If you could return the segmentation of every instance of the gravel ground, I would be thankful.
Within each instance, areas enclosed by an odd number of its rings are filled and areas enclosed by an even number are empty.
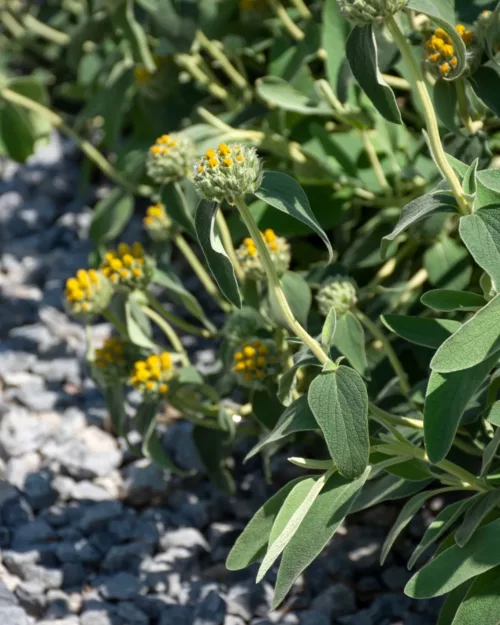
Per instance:
[[[234,499],[221,494],[202,476],[183,480],[134,457],[104,429],[106,412],[100,393],[84,374],[84,329],[64,314],[60,300],[65,279],[86,263],[91,247],[87,237],[92,212],[82,201],[74,199],[79,177],[78,153],[57,135],[24,166],[4,162],[0,177],[0,476],[0,622],[10,625],[268,625],[274,623],[286,625],[430,625],[435,623],[439,602],[412,602],[401,593],[408,576],[404,562],[432,514],[430,510],[414,520],[382,569],[378,563],[380,545],[397,514],[398,506],[382,506],[358,515],[342,527],[324,554],[308,569],[279,613],[269,613],[275,570],[258,586],[254,584],[255,568],[236,573],[226,571],[223,563],[236,536],[272,491],[264,482],[258,459],[242,467],[240,452],[235,458],[238,492]],[[162,438],[169,454],[184,468],[198,467],[198,460],[189,438],[189,424],[178,422]],[[220,366],[210,345],[189,344],[199,367],[212,372]],[[277,457],[272,468],[283,484],[297,473],[284,457]],[[129,241],[141,230],[138,218],[127,229]],[[110,327],[104,323],[96,328],[96,337],[107,337]]]

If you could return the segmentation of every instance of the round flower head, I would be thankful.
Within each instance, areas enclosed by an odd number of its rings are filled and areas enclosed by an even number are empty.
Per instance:
[[[344,276],[335,276],[325,281],[317,294],[316,299],[320,313],[326,317],[333,306],[338,317],[342,316],[355,306],[357,299],[355,286],[352,281]]]
[[[405,7],[407,0],[337,0],[340,10],[344,17],[354,24],[359,25],[365,25],[382,22],[385,18],[396,13]]]
[[[261,388],[265,386],[265,381],[274,378],[281,372],[281,364],[279,355],[275,343],[271,340],[266,340],[252,339],[242,344],[233,355],[233,370],[237,377],[239,382],[244,386],[255,388]]]
[[[104,384],[109,385],[118,382],[124,382],[128,380],[134,363],[137,359],[139,350],[135,345],[118,337],[112,337],[105,340],[101,348],[96,349],[94,363]]]
[[[149,149],[146,165],[148,176],[159,184],[164,184],[184,177],[188,175],[195,155],[194,143],[187,137],[181,134],[172,133],[161,135]]]
[[[427,51],[426,58],[427,63],[437,78],[449,78],[453,77],[454,71],[458,65],[458,59],[451,39],[444,29],[438,28],[426,42],[425,47]],[[462,25],[458,24],[456,29],[467,47],[473,42],[473,33]]]
[[[197,191],[202,198],[213,201],[220,202],[225,200],[230,204],[234,204],[236,199],[242,198],[247,194],[254,193],[260,186],[262,179],[262,163],[254,148],[236,145],[229,146],[223,143],[215,150],[209,149],[193,169],[193,181]]]
[[[175,369],[173,368],[171,355],[167,352],[159,354],[153,354],[144,360],[140,360],[134,363],[133,370],[130,379],[131,384],[143,395],[146,401],[157,402],[166,397],[170,389],[170,382],[175,373]]]
[[[121,242],[116,251],[108,251],[101,266],[102,273],[115,285],[130,290],[140,290],[145,288],[151,281],[155,267],[154,259],[146,255],[140,243],[135,243],[131,246]]]
[[[79,269],[75,277],[68,278],[66,283],[65,294],[65,300],[68,310],[76,317],[86,319],[101,313],[107,308],[111,299],[113,290],[110,282],[104,274],[93,269],[87,270]]]
[[[159,202],[154,205],[149,206],[147,210],[146,215],[143,222],[148,233],[154,241],[164,241],[168,239],[170,235],[172,223],[166,213],[165,206]]]
[[[288,270],[290,264],[291,258],[290,246],[284,238],[276,236],[275,231],[268,229],[261,233],[277,273],[281,275]],[[244,272],[247,277],[253,280],[264,280],[266,277],[265,271],[253,240],[250,238],[245,238],[243,242],[237,250],[236,253]]]

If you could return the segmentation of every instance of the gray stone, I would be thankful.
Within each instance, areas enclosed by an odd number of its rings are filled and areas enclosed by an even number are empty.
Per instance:
[[[33,511],[26,500],[18,496],[14,498],[10,498],[5,502],[1,508],[2,522],[5,526],[12,529],[17,528],[21,525],[27,523],[33,519]]]
[[[40,413],[53,410],[56,406],[60,398],[60,394],[53,391],[38,389],[34,389],[24,386],[15,390],[12,396],[25,406],[31,411]]]
[[[123,625],[123,622],[117,618],[115,614],[111,611],[107,610],[103,610],[91,609],[83,612],[80,616],[80,625]]]
[[[43,612],[46,602],[43,586],[35,582],[20,582],[16,588],[15,593],[21,607],[29,614],[33,616],[40,616]]]
[[[123,484],[124,498],[130,505],[137,506],[146,504],[155,497],[161,495],[165,492],[165,472],[158,466],[152,463],[147,459],[140,459],[126,466],[122,473],[123,479]]]
[[[104,501],[93,504],[89,508],[84,514],[79,524],[79,528],[84,532],[89,533],[94,532],[106,526],[108,522],[118,517],[122,514],[123,506],[121,502],[117,501]]]
[[[37,361],[36,355],[32,353],[19,351],[10,350],[5,347],[0,347],[0,377],[4,377],[8,373],[14,373],[27,370],[33,366]]]
[[[13,606],[0,606],[0,622],[6,625],[29,625],[28,618],[25,611],[21,607]]]
[[[104,579],[99,588],[100,593],[105,599],[125,601],[133,599],[139,593],[140,585],[138,578],[130,573],[122,572]]]
[[[62,565],[63,581],[63,587],[67,589],[80,587],[83,583],[85,581],[86,575],[84,566],[79,562],[66,562]]]
[[[353,613],[356,609],[356,604],[355,593],[350,588],[343,584],[339,583],[330,586],[314,599],[312,603],[313,610],[323,612],[329,616],[330,620]]]
[[[19,493],[17,489],[13,487],[10,483],[2,479],[0,482],[0,513],[4,505],[7,502],[14,499],[19,499]]]
[[[81,432],[74,438],[62,445],[52,446],[48,449],[44,448],[44,453],[60,463],[70,475],[78,479],[92,478],[106,475],[119,466],[123,456],[114,438],[96,426],[90,426]]]
[[[43,470],[39,472],[27,475],[26,478],[23,491],[28,501],[36,512],[37,511],[47,508],[54,504],[57,499],[57,492],[52,486],[52,476],[50,472]]]
[[[116,545],[110,549],[102,563],[102,570],[113,572],[123,571],[136,572],[144,558],[152,553],[152,547],[150,543],[140,541],[121,545]]]
[[[300,613],[300,625],[331,625],[331,620],[325,612],[317,610],[312,609],[310,610],[306,610]]]
[[[196,606],[194,616],[193,625],[221,625],[223,624],[226,612],[226,606],[224,601],[218,593],[214,591],[210,591],[200,603]]]
[[[348,552],[348,557],[354,569],[360,571],[364,571],[378,565],[380,548],[381,548],[380,542],[370,541],[365,544],[356,547]]]
[[[167,550],[176,547],[181,547],[189,551],[196,553],[209,550],[209,545],[199,530],[192,528],[180,528],[166,531],[160,538],[160,545],[163,550]]]
[[[241,618],[242,617],[231,615],[232,614],[227,614],[224,620],[223,625],[246,625],[246,621]]]
[[[249,584],[238,584],[230,587],[226,596],[227,610],[228,614],[240,617],[246,621],[249,621],[254,613],[254,598],[258,587],[253,583]]]
[[[57,536],[55,529],[44,520],[41,518],[36,518],[36,519],[19,527],[14,533],[13,538],[13,548],[18,549],[25,550],[32,545],[42,543],[52,542]]]
[[[406,568],[399,566],[392,566],[382,571],[382,579],[389,589],[395,591],[403,589],[409,579],[410,575]]]
[[[63,475],[56,475],[52,482],[52,486],[59,495],[60,498],[65,501],[71,499],[72,494],[75,484],[75,480],[67,476]]]
[[[176,422],[167,428],[162,438],[162,443],[166,452],[172,459],[176,465],[185,470],[202,471],[203,468],[194,444],[192,438],[192,424],[188,422]]]
[[[77,384],[81,378],[81,372],[80,365],[77,359],[73,358],[55,358],[50,360],[37,360],[32,364],[31,369],[33,372],[43,377],[47,382],[60,383],[67,381]]]
[[[149,617],[142,611],[136,607],[133,603],[129,602],[123,602],[117,605],[116,614],[122,623],[129,625],[148,625],[150,621]]]
[[[60,418],[56,413],[47,413],[40,415],[33,415],[24,409],[15,407],[10,410],[3,418],[0,424],[0,450],[2,449],[7,456],[20,456],[31,451],[36,451],[40,449],[50,437],[53,431],[59,426]]]
[[[10,591],[4,582],[0,579],[0,607],[14,606],[18,604],[18,601],[14,594]]]
[[[176,605],[174,606],[165,606],[161,613],[159,625],[194,625],[193,620],[193,608],[190,606],[184,606]]]
[[[75,500],[102,501],[106,500],[109,496],[106,490],[96,485],[89,481],[83,480],[85,481],[75,482],[71,490],[71,498]]]
[[[47,594],[47,608],[44,615],[44,618],[57,619],[61,619],[69,615],[71,611],[70,606],[70,599],[67,594],[60,590],[50,590]]]
[[[74,615],[59,619],[60,618],[55,619],[46,619],[37,622],[37,625],[80,625],[80,621],[78,617]]]
[[[54,568],[49,568],[40,564],[41,554],[37,551],[33,550],[24,552],[10,551],[5,551],[3,555],[3,563],[9,572],[19,577],[24,581],[37,583],[45,589],[54,588],[60,588],[63,581],[63,572]]]
[[[11,458],[6,465],[5,476],[8,482],[23,491],[27,476],[31,473],[36,473],[41,468],[41,459],[38,453],[34,452],[29,452],[20,456]]]

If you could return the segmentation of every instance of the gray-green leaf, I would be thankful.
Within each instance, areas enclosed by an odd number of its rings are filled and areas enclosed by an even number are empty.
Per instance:
[[[461,237],[474,259],[481,268],[488,273],[497,291],[500,290],[500,206],[492,206],[479,209],[474,213],[461,218],[459,228]]]
[[[365,336],[363,328],[356,316],[350,310],[346,313],[338,317],[336,325],[335,335],[333,341],[334,345],[339,351],[360,374],[364,374],[368,366],[366,355],[365,342]]]
[[[457,321],[445,319],[435,319],[419,317],[414,317],[402,315],[385,315],[380,318],[388,329],[406,340],[421,346],[432,348],[437,348],[448,338],[461,327],[461,323]]]

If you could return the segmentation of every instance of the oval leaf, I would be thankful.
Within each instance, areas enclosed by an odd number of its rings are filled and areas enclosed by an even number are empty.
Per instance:
[[[342,355],[346,357],[350,364],[355,369],[363,376],[368,366],[366,355],[365,342],[365,336],[363,328],[356,316],[350,311],[337,319],[336,329],[333,343]]]
[[[257,80],[255,84],[257,93],[261,99],[274,107],[287,111],[299,113],[302,115],[320,115],[331,116],[333,111],[330,106],[323,101],[319,101],[317,98],[313,100],[305,94],[300,92],[285,80],[276,76],[266,76]]]
[[[476,310],[486,305],[487,302],[483,296],[469,292],[446,289],[436,289],[426,292],[421,298],[421,302],[426,306],[435,310],[443,312],[462,311],[467,311]]]
[[[106,197],[99,201],[94,208],[89,233],[92,240],[97,247],[100,244],[113,239],[120,235],[131,218],[134,210],[134,200],[132,195],[118,187],[110,192]]]
[[[497,625],[500,621],[500,596],[498,592],[500,585],[500,568],[497,567],[478,577],[469,588],[465,598],[460,605],[456,613],[453,621],[453,625]]]
[[[328,349],[331,345],[333,341],[335,333],[337,319],[335,309],[336,308],[332,307],[329,312],[327,316],[322,329],[321,340],[321,344]]]
[[[302,222],[319,235],[327,247],[329,255],[329,262],[331,262],[333,255],[333,250],[330,242],[326,234],[317,221],[310,207],[309,201],[302,187],[291,177],[285,174],[278,172],[265,172],[263,179],[262,184],[255,194],[259,198],[271,206]]]
[[[488,273],[496,289],[500,290],[500,206],[495,206],[491,207],[487,207],[477,210],[474,214],[465,216],[460,219],[459,231],[462,239],[474,259],[481,268]]]
[[[408,341],[425,347],[434,348],[438,347],[449,337],[461,327],[461,323],[457,321],[444,319],[435,319],[419,317],[414,317],[402,315],[384,315],[381,318],[385,326],[394,333]]]
[[[368,416],[368,398],[365,384],[357,372],[345,366],[340,366],[336,372],[326,371],[317,376],[311,384],[308,394],[309,404],[318,424],[323,432],[329,451],[340,473],[346,477],[353,478],[359,477],[367,467],[369,456]]]

